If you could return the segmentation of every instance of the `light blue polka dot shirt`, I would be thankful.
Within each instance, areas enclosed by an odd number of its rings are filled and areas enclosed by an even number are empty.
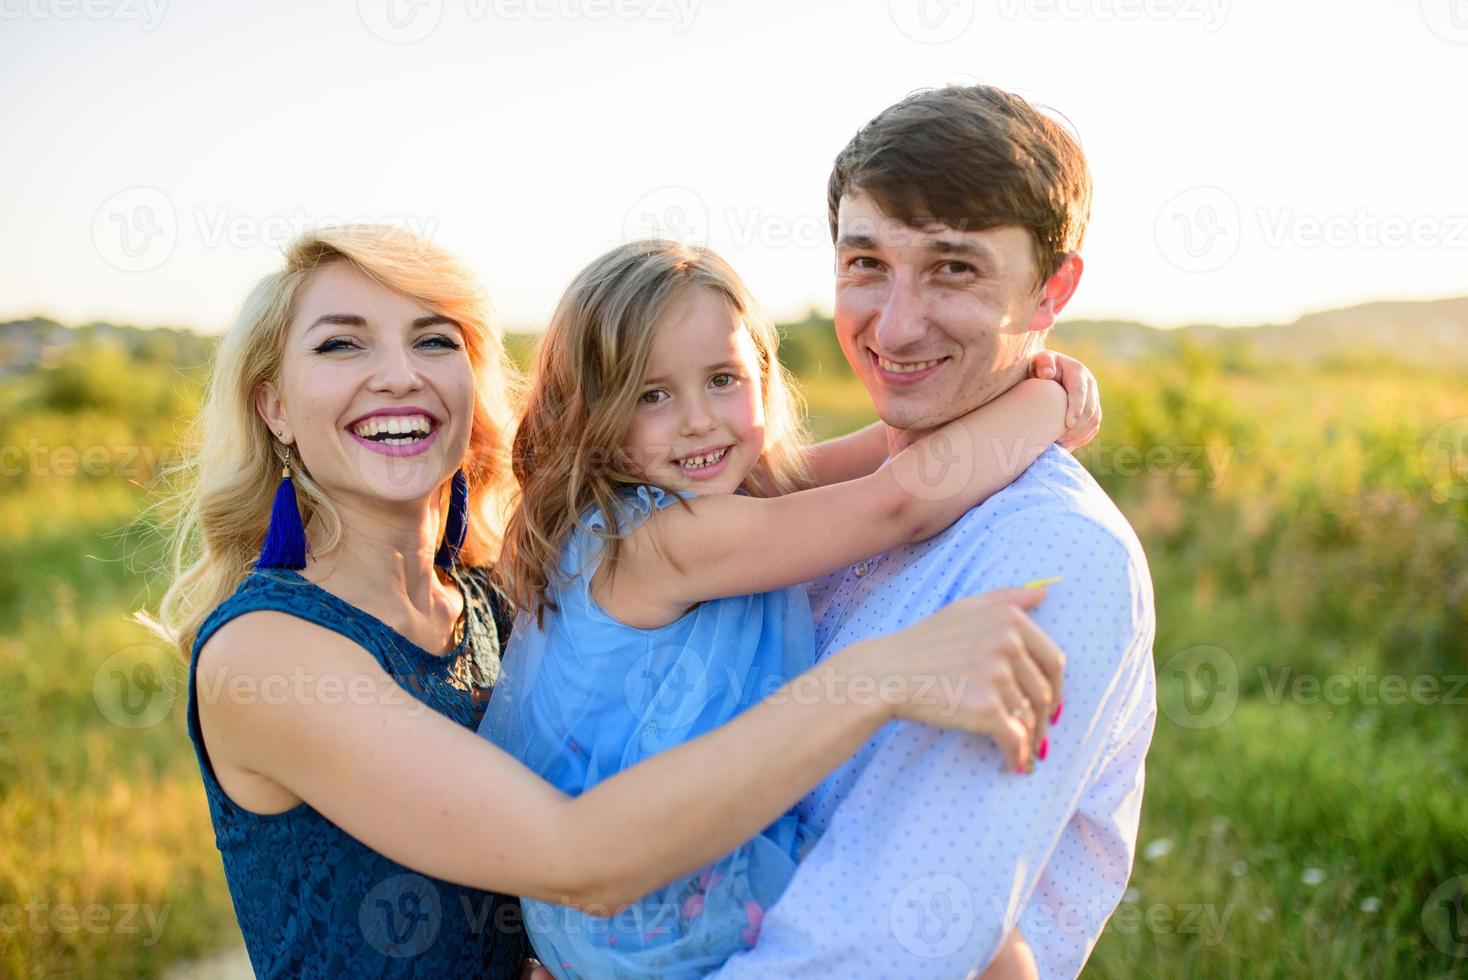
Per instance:
[[[1032,616],[1066,654],[1063,715],[1050,732],[1049,756],[1028,777],[1005,771],[1002,753],[989,738],[905,722],[891,722],[800,804],[800,814],[825,832],[781,899],[766,912],[757,947],[727,961],[720,978],[962,978],[988,965],[1006,932],[1018,926],[1035,951],[1042,978],[1077,976],[1125,888],[1133,860],[1144,781],[1144,760],[1157,716],[1152,650],[1155,628],[1152,585],[1146,559],[1130,525],[1081,465],[1053,445],[1020,478],[937,536],[821,578],[810,586],[820,658],[853,643],[910,625],[958,598],[1062,575]]]

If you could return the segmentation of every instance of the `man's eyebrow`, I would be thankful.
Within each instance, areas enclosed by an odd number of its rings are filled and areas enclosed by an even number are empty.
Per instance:
[[[367,325],[366,319],[358,314],[330,313],[319,317],[306,329],[307,333],[319,326],[328,325],[354,327],[361,328]],[[412,320],[411,327],[415,330],[441,325],[460,327],[456,320],[440,314],[429,314]]]
[[[875,238],[869,235],[857,233],[853,233],[840,236],[835,246],[839,250],[845,249],[860,250],[871,250],[877,248],[877,243]]]
[[[964,240],[938,239],[929,243],[927,251],[942,255],[957,255],[971,257],[990,258],[994,255],[992,249],[987,245]]]
[[[732,369],[736,369],[740,366],[735,360],[726,360],[716,364],[707,366],[703,370],[706,375],[717,371]],[[666,383],[667,379],[661,376],[656,376],[645,379],[643,383],[644,386],[653,386]]]

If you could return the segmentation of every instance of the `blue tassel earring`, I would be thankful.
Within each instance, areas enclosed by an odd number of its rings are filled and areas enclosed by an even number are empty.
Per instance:
[[[269,524],[256,568],[282,568],[301,569],[305,567],[306,537],[289,468],[289,447],[283,461],[282,478],[275,495]]]
[[[462,470],[457,470],[452,480],[451,494],[444,538],[435,557],[435,566],[447,569],[457,564],[459,559],[459,553],[466,539],[468,526],[468,490],[467,479]]]

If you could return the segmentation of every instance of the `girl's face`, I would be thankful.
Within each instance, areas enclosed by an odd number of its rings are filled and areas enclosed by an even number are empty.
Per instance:
[[[473,372],[459,325],[371,278],[349,263],[337,260],[317,270],[298,294],[295,314],[287,330],[279,385],[264,385],[257,396],[257,408],[275,433],[282,433],[316,481],[336,499],[356,500],[366,505],[428,499],[459,466],[467,450],[474,401]]]
[[[727,298],[709,287],[694,287],[672,302],[658,321],[638,404],[622,445],[643,477],[675,489],[688,489],[700,495],[733,493],[754,468],[764,449],[765,420],[757,351],[753,340]]]

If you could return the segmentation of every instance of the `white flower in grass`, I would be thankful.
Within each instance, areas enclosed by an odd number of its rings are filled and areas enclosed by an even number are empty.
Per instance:
[[[1381,898],[1372,896],[1363,899],[1360,904],[1360,910],[1364,913],[1375,913],[1381,909],[1382,903]]]
[[[1305,885],[1313,887],[1322,883],[1325,877],[1325,873],[1323,869],[1312,867],[1304,870],[1301,876],[1301,880]]]
[[[1248,871],[1248,864],[1243,860],[1237,860],[1231,864],[1231,872],[1234,877],[1242,877],[1246,875]]]
[[[1143,850],[1143,858],[1148,861],[1154,861],[1166,856],[1173,850],[1173,841],[1169,838],[1159,838],[1148,843]]]

